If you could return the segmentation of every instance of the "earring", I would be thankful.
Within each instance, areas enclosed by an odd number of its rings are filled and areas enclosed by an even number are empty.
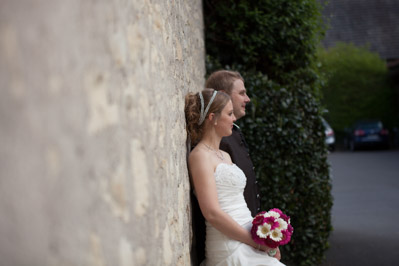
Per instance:
[[[217,123],[217,122],[215,122],[214,124],[216,127]]]

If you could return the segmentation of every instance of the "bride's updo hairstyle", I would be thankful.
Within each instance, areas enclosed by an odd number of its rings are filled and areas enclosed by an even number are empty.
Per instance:
[[[202,110],[204,118],[201,118],[201,100],[200,93],[190,93],[186,95],[185,100],[185,113],[188,136],[191,138],[191,144],[196,145],[202,137],[205,121],[203,121],[210,113],[214,113],[217,115],[219,115],[230,99],[230,96],[223,92],[219,91],[214,95],[215,89],[204,89],[202,92],[203,102]],[[213,97],[213,100],[207,111],[206,110],[207,106]]]

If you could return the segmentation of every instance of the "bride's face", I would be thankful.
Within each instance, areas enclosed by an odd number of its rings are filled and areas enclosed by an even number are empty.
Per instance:
[[[233,105],[230,99],[229,101],[224,108],[220,114],[216,119],[216,123],[215,127],[218,132],[219,132],[221,136],[228,136],[232,134],[233,123],[236,121],[236,118],[233,111]]]

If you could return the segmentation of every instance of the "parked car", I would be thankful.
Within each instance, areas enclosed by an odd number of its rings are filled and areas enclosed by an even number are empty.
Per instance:
[[[392,137],[393,141],[392,145],[393,143],[393,147],[398,148],[399,148],[399,127],[394,127],[393,130],[392,135],[393,135]]]
[[[349,149],[353,151],[359,148],[370,147],[374,147],[389,148],[389,131],[383,127],[383,123],[379,120],[361,120],[354,123],[350,128],[346,130],[346,135],[344,140],[345,146]]]
[[[327,144],[328,148],[330,151],[334,151],[335,149],[335,135],[333,130],[326,120],[323,117],[322,120],[325,130],[325,143]]]

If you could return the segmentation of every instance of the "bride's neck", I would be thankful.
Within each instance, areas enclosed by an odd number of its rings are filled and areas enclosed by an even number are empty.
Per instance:
[[[199,141],[216,150],[220,149],[219,148],[219,146],[221,141],[221,137],[220,137],[215,134],[204,134],[201,140]]]

